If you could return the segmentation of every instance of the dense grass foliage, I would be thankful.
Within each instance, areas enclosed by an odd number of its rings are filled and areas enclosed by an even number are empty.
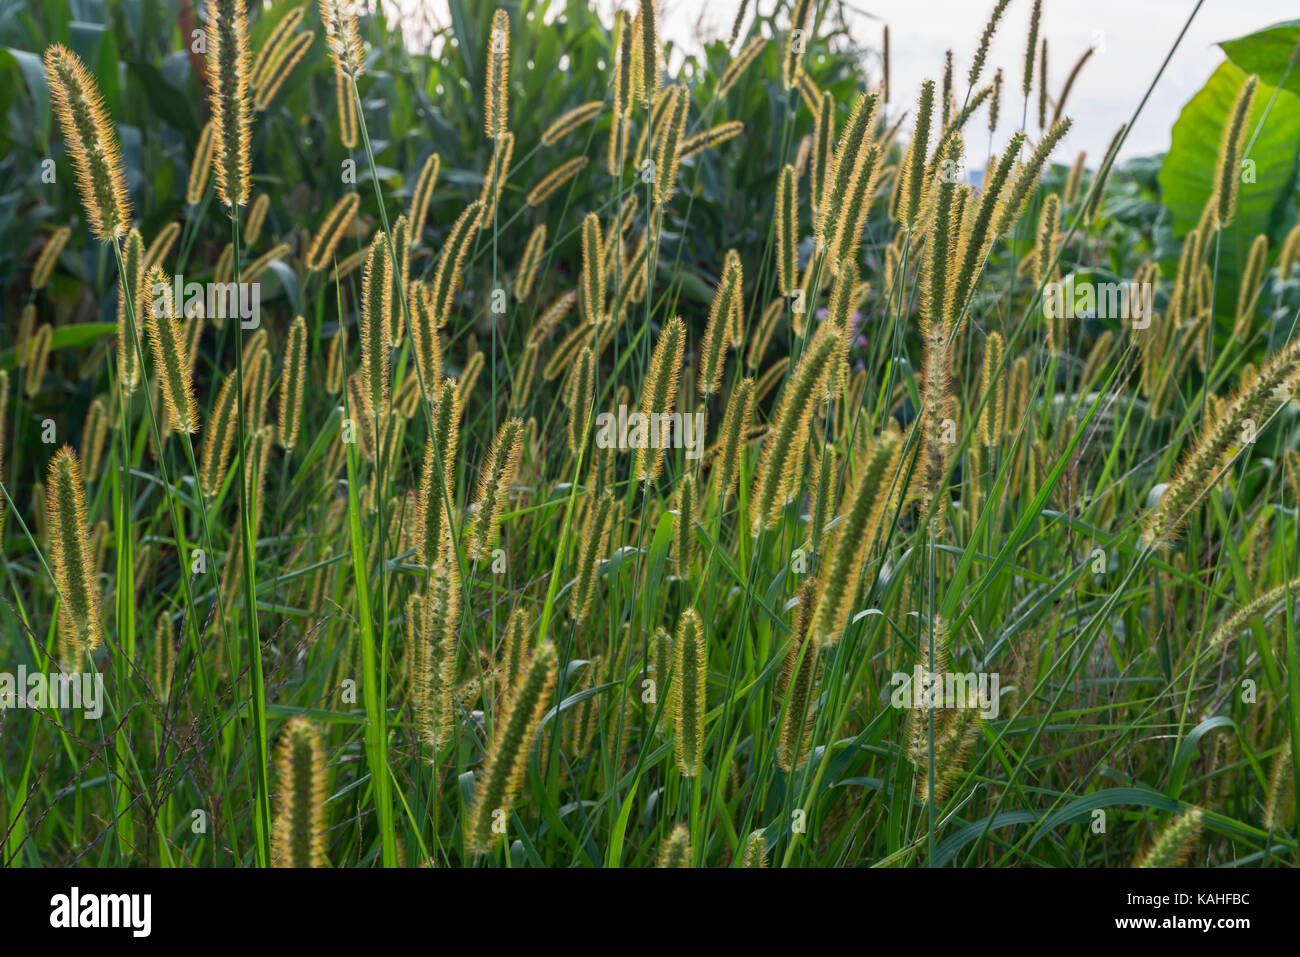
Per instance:
[[[1230,59],[1189,102],[1164,160],[1114,161],[1141,107],[1084,156],[1060,157],[1075,70],[1049,81],[1038,4],[997,2],[983,37],[963,38],[920,91],[889,89],[887,34],[863,47],[830,3],[744,4],[732,34],[687,57],[663,43],[648,1],[605,21],[581,2],[453,3],[423,53],[382,17],[334,0],[87,3],[19,0],[0,13],[0,189],[0,489],[0,672],[102,679],[99,707],[59,708],[21,684],[0,715],[0,858],[6,865],[557,866],[1294,866],[1300,687],[1295,608],[1300,515],[1297,173],[1300,27],[1284,25],[1224,45]],[[994,30],[1027,34],[1024,63],[987,62]],[[995,142],[996,112],[1020,128]]]

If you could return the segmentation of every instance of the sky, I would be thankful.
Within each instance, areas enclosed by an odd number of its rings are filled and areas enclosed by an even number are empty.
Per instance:
[[[1044,0],[1040,35],[1049,38],[1049,91],[1058,92],[1075,61],[1091,45],[1097,49],[1074,84],[1066,109],[1075,124],[1055,155],[1069,158],[1083,148],[1100,158],[1120,124],[1128,121],[1197,3],[1193,0]],[[876,76],[882,26],[888,23],[891,35],[891,116],[911,108],[923,79],[941,80],[944,54],[951,47],[961,91],[976,43],[995,0],[844,0],[843,6],[854,43],[873,51],[864,62],[870,76]],[[1184,104],[1198,91],[1224,57],[1216,44],[1300,15],[1295,0],[1204,0],[1120,153],[1122,159],[1167,151],[1171,128]],[[1004,67],[1004,106],[994,145],[1004,141],[1019,124],[1024,49],[1032,0],[1011,0],[992,44],[983,81],[987,82],[996,66]],[[657,0],[661,33],[687,48],[698,48],[700,40],[728,35],[741,0]],[[446,0],[385,0],[431,11],[435,22],[446,22]],[[633,0],[592,0],[610,22],[617,4],[634,10]],[[766,12],[782,0],[750,0]],[[1031,132],[1036,132],[1035,105],[1031,103]]]

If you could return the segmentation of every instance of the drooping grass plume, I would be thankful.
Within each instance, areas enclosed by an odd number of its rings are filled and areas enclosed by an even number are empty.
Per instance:
[[[524,773],[537,729],[550,702],[556,676],[557,658],[555,649],[550,641],[545,641],[533,654],[527,670],[513,688],[507,707],[497,723],[496,736],[488,752],[483,771],[478,781],[471,813],[464,829],[466,845],[472,854],[481,855],[490,850],[497,837],[493,832],[493,823],[498,811],[508,816],[523,784]]]
[[[1221,136],[1214,180],[1215,211],[1214,221],[1217,228],[1223,229],[1232,223],[1236,215],[1241,177],[1240,168],[1246,137],[1249,131],[1247,121],[1250,114],[1259,79],[1256,74],[1251,74],[1243,82],[1234,101]]]
[[[336,249],[343,236],[355,220],[361,197],[355,192],[350,192],[337,201],[320,225],[306,254],[305,263],[308,269],[314,272],[323,271],[332,261]]]
[[[748,68],[758,57],[766,47],[768,39],[759,34],[749,39],[730,61],[718,82],[716,93],[717,98],[721,99],[725,97]]]
[[[249,197],[251,165],[250,154],[251,121],[248,88],[248,24],[241,0],[214,0],[208,9],[206,62],[211,84],[210,103],[213,130],[212,137],[219,199],[228,207],[246,206]]]
[[[677,824],[663,842],[655,867],[664,869],[681,868],[689,868],[691,864],[692,852],[689,831],[685,825]]]
[[[212,143],[213,124],[211,120],[203,126],[199,136],[189,171],[186,192],[186,203],[192,206],[196,206],[201,203],[210,177],[213,150]]]
[[[45,498],[45,519],[49,534],[54,577],[60,598],[58,625],[60,648],[60,665],[64,671],[78,671],[85,656],[94,651],[103,639],[100,611],[100,594],[94,568],[90,529],[86,517],[85,490],[78,455],[66,444],[53,457],[48,468]]]
[[[171,428],[184,433],[195,433],[199,428],[199,414],[195,400],[189,358],[184,339],[184,319],[176,315],[172,286],[160,269],[153,268],[144,280],[150,286],[152,307],[147,319],[147,330],[155,364],[155,373],[158,380]]]
[[[666,91],[667,98],[662,119],[662,130],[659,135],[655,177],[654,201],[660,207],[669,205],[675,190],[679,162],[682,154],[687,115],[689,111],[690,97],[688,90],[680,84],[675,84]]]
[[[577,572],[570,605],[570,613],[576,628],[581,628],[590,616],[596,591],[597,579],[600,563],[607,554],[613,518],[614,504],[611,490],[605,489],[588,510],[579,541],[577,556]]]
[[[662,470],[665,448],[668,443],[668,422],[676,402],[677,388],[685,345],[686,333],[685,324],[679,316],[674,316],[664,328],[654,349],[642,389],[637,411],[647,417],[646,434],[638,445],[634,468],[635,479],[649,486],[657,479]]]
[[[512,484],[517,473],[521,456],[524,425],[521,419],[513,418],[506,421],[499,429],[481,469],[470,537],[469,555],[476,561],[490,558],[496,545],[501,520]]]
[[[1171,820],[1159,833],[1151,847],[1136,859],[1133,866],[1137,868],[1165,868],[1181,866],[1187,862],[1201,836],[1203,815],[1200,808],[1190,808]]]
[[[327,775],[323,748],[319,731],[309,719],[299,716],[290,720],[281,740],[277,760],[277,770],[280,786],[280,808],[274,829],[273,859],[276,867],[295,868],[320,868],[328,866],[325,847],[326,835],[326,819]]]
[[[302,419],[305,387],[307,375],[307,328],[304,316],[297,316],[291,325],[285,349],[283,373],[279,386],[278,442],[287,450],[292,451],[297,444]]]
[[[33,290],[40,290],[46,287],[53,268],[64,248],[71,234],[70,228],[66,226],[61,226],[54,231],[46,242],[32,268],[30,284]]]
[[[382,232],[377,234],[371,245],[363,276],[360,319],[361,357],[361,373],[368,404],[366,412],[368,416],[386,416],[391,395],[389,317],[392,311],[391,284],[393,265],[386,236]]]
[[[131,211],[119,143],[97,82],[76,54],[59,44],[54,44],[46,50],[43,62],[53,104],[75,172],[75,178],[92,232],[100,242],[110,242],[126,233],[130,227]]]
[[[1265,620],[1285,605],[1288,593],[1300,594],[1300,576],[1257,594],[1254,598],[1228,616],[1211,634],[1205,645],[1206,651],[1212,651],[1241,632],[1254,620]],[[1294,596],[1293,601],[1300,600]]]
[[[343,75],[354,79],[362,74],[364,67],[364,53],[356,21],[347,0],[320,0],[321,18],[327,44],[336,67]]]
[[[824,399],[827,380],[840,347],[840,332],[823,326],[817,332],[795,369],[792,379],[783,390],[779,410],[764,442],[751,497],[752,533],[757,535],[761,529],[774,530],[780,522],[785,507],[797,494],[802,477],[802,464],[807,445],[811,423],[819,402]]]
[[[1289,396],[1291,386],[1300,364],[1300,339],[1294,339],[1267,359],[1253,379],[1244,382],[1233,396],[1221,404],[1195,446],[1186,454],[1173,474],[1155,506],[1148,512],[1143,521],[1141,542],[1148,547],[1167,547],[1172,543],[1188,514],[1218,482],[1226,465],[1251,443],[1254,429],[1260,429],[1282,400]]]
[[[799,284],[797,261],[798,236],[797,227],[798,204],[794,168],[788,163],[782,168],[776,193],[775,218],[776,252],[778,283],[778,290],[783,297],[793,295]]]
[[[1291,741],[1287,741],[1273,760],[1269,775],[1263,815],[1261,822],[1265,830],[1271,831],[1288,827],[1294,816],[1294,783],[1292,753],[1293,747]]]
[[[674,642],[674,659],[672,688],[674,749],[678,770],[685,777],[695,777],[700,773],[703,759],[704,731],[704,720],[707,709],[706,685],[707,681],[707,654],[705,637],[698,613],[689,607],[681,612]]]
[[[482,203],[477,200],[467,206],[455,222],[445,240],[438,259],[430,292],[438,327],[445,325],[454,305],[454,296],[461,283],[464,263],[479,227]]]
[[[485,128],[487,137],[494,140],[503,137],[509,131],[509,64],[510,20],[505,10],[498,7],[493,16],[489,36],[485,77]]]

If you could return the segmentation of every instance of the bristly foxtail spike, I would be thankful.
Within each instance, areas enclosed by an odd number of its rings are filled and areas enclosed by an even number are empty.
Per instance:
[[[327,43],[336,68],[346,76],[354,78],[362,74],[364,67],[364,54],[355,16],[350,10],[346,0],[320,0],[321,16]]]
[[[325,759],[319,731],[309,719],[299,716],[291,720],[280,743],[277,765],[281,792],[281,808],[275,824],[273,855],[275,867],[298,868],[319,868],[328,866],[325,850],[327,781]]]
[[[1240,170],[1242,153],[1249,127],[1248,121],[1259,80],[1258,75],[1252,74],[1244,80],[1230,111],[1221,137],[1215,175],[1215,195],[1217,199],[1215,214],[1215,223],[1220,230],[1231,224],[1236,214],[1241,177]]]
[[[296,446],[301,424],[307,368],[307,331],[305,317],[297,316],[291,325],[284,358],[284,370],[279,386],[278,441],[287,450],[292,451]]]
[[[686,331],[684,321],[678,316],[674,316],[663,329],[651,357],[650,365],[643,385],[637,412],[644,416],[645,428],[649,430],[656,414],[662,430],[675,407],[678,383],[685,345]],[[666,435],[648,436],[637,448],[634,469],[635,479],[649,485],[657,479],[662,471]]]
[[[471,812],[464,829],[465,841],[470,854],[481,855],[490,850],[498,837],[494,825],[501,815],[508,815],[521,788],[531,748],[542,718],[551,703],[557,668],[557,655],[553,644],[546,640],[533,654],[527,669],[512,690],[507,707],[496,725],[496,737],[488,751],[483,771],[478,780]]]
[[[118,139],[95,78],[75,54],[60,44],[54,44],[45,51],[44,64],[51,97],[75,171],[75,178],[93,235],[101,242],[111,242],[127,233],[131,219],[131,209]]]
[[[684,777],[695,777],[701,773],[704,738],[703,722],[707,709],[706,685],[707,677],[707,656],[706,643],[700,618],[693,608],[688,607],[681,614],[674,643],[673,719],[675,751],[678,769]]]
[[[175,315],[172,285],[161,270],[156,267],[146,276],[145,284],[150,288],[152,307],[147,318],[147,327],[152,350],[155,358],[155,370],[171,425],[179,432],[191,434],[199,429],[199,415],[194,395],[190,365],[183,336],[183,320]]]
[[[1180,866],[1186,862],[1199,840],[1203,825],[1203,813],[1200,808],[1193,807],[1173,818],[1158,834],[1153,844],[1133,865],[1138,868],[1164,868]]]
[[[792,379],[784,388],[776,419],[764,440],[758,471],[755,478],[751,508],[753,515],[751,532],[756,535],[764,528],[771,530],[778,526],[785,506],[797,493],[813,415],[825,397],[825,385],[839,351],[840,331],[823,325],[818,330],[795,369]]]
[[[86,516],[85,491],[78,455],[66,444],[52,459],[48,469],[45,508],[45,517],[50,539],[54,576],[60,599],[58,626],[60,642],[60,664],[64,671],[79,671],[80,662],[101,643],[103,634],[100,618],[100,594],[94,568],[90,531]]]
[[[509,117],[508,113],[510,20],[505,10],[498,8],[493,14],[489,36],[485,77],[485,132],[489,139],[500,139],[509,129]]]
[[[496,544],[499,527],[509,492],[515,478],[522,453],[523,423],[518,417],[506,421],[498,431],[481,471],[470,543],[470,555],[475,561],[490,558]]]
[[[247,17],[241,0],[214,0],[208,9],[206,66],[211,84],[210,102],[213,124],[213,144],[219,197],[226,206],[232,208],[247,205],[250,189],[250,144],[251,122],[248,83],[249,62]]]

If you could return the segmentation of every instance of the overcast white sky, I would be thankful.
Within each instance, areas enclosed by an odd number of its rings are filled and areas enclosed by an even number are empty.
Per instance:
[[[1074,85],[1065,111],[1074,119],[1073,131],[1055,155],[1067,158],[1084,148],[1099,159],[1117,128],[1130,117],[1197,0],[1044,0],[1041,36],[1048,37],[1050,90],[1057,93],[1075,60],[1091,45],[1099,47]],[[941,78],[944,52],[952,47],[961,88],[977,40],[995,0],[844,0],[856,43],[877,48],[883,23],[889,23],[891,34],[892,111],[910,109],[924,77]],[[1300,16],[1300,5],[1293,0],[1204,0],[1179,48],[1125,144],[1122,157],[1149,155],[1168,149],[1171,127],[1184,104],[1204,83],[1224,56],[1215,42],[1242,36],[1274,23]],[[741,0],[657,0],[662,34],[690,47],[701,34],[707,38],[728,34]],[[1011,0],[995,38],[984,75],[991,78],[994,66],[1003,66],[1005,79],[1018,101],[1024,49],[1032,0]],[[398,4],[433,10],[434,18],[445,23],[445,0],[391,0]],[[1000,139],[1018,124],[1020,109],[1004,98]],[[610,21],[617,4],[634,10],[634,0],[592,0]],[[784,0],[753,0],[765,13]]]

